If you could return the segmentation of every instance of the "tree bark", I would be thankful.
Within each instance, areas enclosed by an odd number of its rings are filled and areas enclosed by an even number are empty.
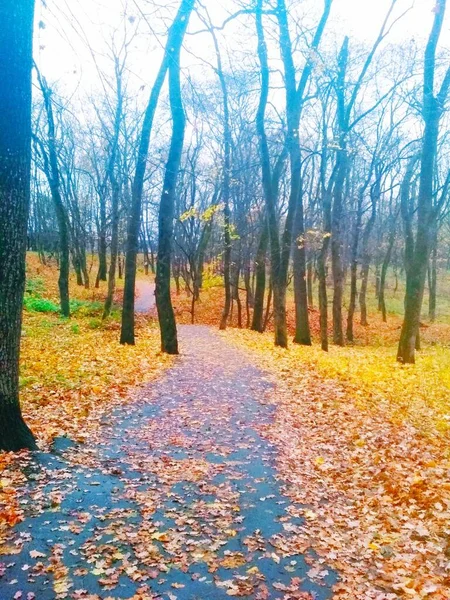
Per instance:
[[[311,345],[311,341],[306,283],[306,255],[304,242],[298,245],[295,241],[295,236],[304,238],[305,231],[301,166],[302,162],[299,133],[301,116],[306,89],[313,67],[312,57],[318,48],[330,13],[332,0],[325,0],[323,12],[315,33],[311,46],[310,55],[301,74],[298,86],[296,79],[296,71],[293,58],[293,48],[289,29],[288,16],[285,0],[278,0],[276,16],[278,21],[279,31],[279,40],[284,70],[284,74],[286,98],[287,132],[287,144],[289,153],[291,174],[290,183],[290,195],[285,227],[281,247],[280,277],[275,277],[274,281],[281,280],[276,284],[285,287],[284,291],[274,289],[274,306],[276,306],[275,298],[279,297],[285,303],[288,268],[293,236],[294,238],[294,289],[295,295],[296,329],[294,342],[303,345]],[[283,311],[280,306],[274,310],[285,318],[286,311],[285,306]],[[283,334],[286,326],[284,323]]]
[[[266,283],[266,259],[269,237],[266,217],[264,214],[262,226],[262,229],[255,260],[256,280],[256,284],[254,300],[254,307],[251,330],[262,333],[264,330],[264,302]]]
[[[361,326],[368,326],[367,311],[367,292],[371,258],[370,251],[370,239],[376,219],[378,201],[381,195],[380,184],[380,179],[378,175],[377,178],[372,188],[371,192],[372,212],[364,230],[362,245],[362,280],[359,300],[361,313]]]
[[[419,331],[421,311],[431,245],[431,233],[435,225],[437,215],[433,202],[433,188],[439,132],[439,126],[450,84],[450,69],[448,69],[438,94],[435,97],[434,88],[436,52],[443,24],[446,5],[446,0],[438,0],[435,11],[434,21],[425,52],[424,69],[423,102],[423,117],[425,126],[422,144],[419,190],[417,213],[417,230],[411,255],[408,259],[409,267],[406,274],[405,314],[397,354],[398,361],[404,363],[414,363],[416,342]]]
[[[0,450],[15,451],[26,448],[37,449],[33,435],[23,419],[19,402],[19,363],[23,297],[25,285],[25,266],[27,231],[30,197],[31,143],[31,83],[34,0],[3,0],[0,4],[0,55],[1,59],[0,68]]]
[[[437,229],[436,227],[432,237],[432,248],[431,255],[429,263],[428,272],[429,294],[429,318],[432,323],[436,320],[437,290]]]
[[[48,153],[43,144],[39,144],[44,162],[44,169],[49,185],[55,208],[59,232],[59,275],[58,284],[60,296],[61,310],[61,314],[66,318],[70,317],[69,283],[70,273],[70,260],[69,229],[67,212],[62,198],[61,189],[61,180],[56,145],[56,141],[55,124],[53,110],[52,93],[46,82],[37,70],[40,87],[42,92],[47,120],[48,132]]]
[[[380,286],[378,300],[378,310],[381,310],[383,322],[387,322],[387,313],[385,295],[386,281],[388,269],[391,261],[392,253],[395,241],[395,224],[396,220],[393,216],[393,222],[389,236],[388,245],[384,259],[382,265],[380,279]]]
[[[294,289],[296,326],[294,342],[299,344],[308,346],[312,344],[309,324],[308,303],[308,297],[306,275],[306,254],[305,241],[304,237],[305,233],[302,195],[303,197],[302,182],[300,181],[299,199],[296,213],[294,229],[295,233],[294,238],[293,265],[294,273]]]
[[[178,354],[178,343],[175,317],[171,299],[170,286],[171,262],[174,210],[177,179],[183,149],[186,119],[182,101],[182,96],[180,76],[180,58],[181,48],[186,30],[195,0],[183,0],[179,14],[174,23],[172,31],[174,39],[169,47],[169,93],[173,127],[171,144],[166,168],[159,213],[158,259],[157,264],[155,295],[161,334],[161,351],[170,354]]]
[[[358,256],[359,242],[362,218],[362,207],[364,190],[362,190],[358,196],[357,209],[351,252],[351,273],[350,298],[347,322],[346,337],[349,342],[354,342],[354,336],[353,327],[354,323],[354,315],[356,307],[357,291],[357,278]]]
[[[135,319],[134,309],[135,299],[136,264],[139,242],[139,237],[142,203],[142,195],[151,133],[159,97],[174,50],[177,46],[181,46],[182,41],[193,6],[195,0],[182,0],[177,14],[169,32],[163,59],[152,90],[142,126],[135,176],[133,183],[130,214],[128,219],[127,242],[125,265],[125,282],[123,304],[121,336],[120,343],[134,345],[135,341],[135,333],[134,329]]]

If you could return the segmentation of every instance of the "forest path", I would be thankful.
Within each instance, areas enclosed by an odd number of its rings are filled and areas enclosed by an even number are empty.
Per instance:
[[[105,417],[96,439],[79,446],[66,448],[60,440],[57,456],[43,455],[30,472],[22,497],[27,499],[27,519],[15,528],[15,537],[8,546],[21,555],[0,556],[0,599],[31,598],[50,600],[57,598],[119,599],[218,600],[234,596],[258,599],[331,599],[335,575],[330,572],[318,581],[313,573],[326,568],[318,558],[297,545],[295,533],[302,521],[290,514],[290,502],[280,491],[275,469],[276,449],[259,433],[273,419],[274,406],[269,403],[274,387],[244,353],[230,346],[222,336],[206,326],[181,326],[180,331],[182,354],[162,378],[142,389],[135,401]]]
[[[148,314],[155,309],[155,284],[146,280],[140,279],[136,281],[135,290],[135,312],[137,313]]]

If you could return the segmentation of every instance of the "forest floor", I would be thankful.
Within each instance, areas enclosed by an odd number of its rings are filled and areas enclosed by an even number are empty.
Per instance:
[[[386,323],[371,309],[369,327],[356,326],[357,344],[322,352],[317,344],[307,348],[291,344],[288,350],[274,348],[272,336],[234,328],[217,332],[223,291],[215,282],[203,291],[196,318],[202,326],[180,326],[181,356],[175,359],[160,354],[152,281],[140,274],[137,298],[137,346],[119,346],[120,313],[116,308],[107,322],[101,320],[105,285],[87,291],[71,282],[72,319],[58,316],[56,266],[42,266],[32,254],[28,262],[21,369],[21,399],[25,418],[35,432],[42,452],[33,459],[26,453],[0,455],[0,600],[92,599],[178,600],[232,596],[275,600],[335,598],[342,600],[450,600],[450,325],[446,316],[421,328],[423,347],[415,366],[400,366],[394,359],[401,315],[391,312]],[[189,298],[174,296],[178,321],[190,322]],[[311,325],[316,336],[317,314],[311,311]]]
[[[274,419],[273,386],[247,356],[207,327],[181,327],[181,342],[186,350],[162,378],[142,390],[131,404],[103,416],[99,430],[82,444],[75,444],[67,438],[56,438],[52,453],[40,454],[26,466],[26,476],[18,493],[23,519],[9,534],[2,558],[0,586],[2,600],[25,598],[119,598],[218,599],[233,596],[260,598],[329,598],[336,575],[297,534],[309,512],[302,504],[292,502],[284,493],[275,468],[277,448],[263,433]]]

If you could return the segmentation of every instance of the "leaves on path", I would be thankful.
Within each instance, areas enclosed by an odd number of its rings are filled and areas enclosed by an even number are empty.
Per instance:
[[[324,377],[324,366],[314,367],[314,350],[294,347],[287,351],[274,348],[271,337],[247,332],[232,331],[225,335],[240,347],[251,351],[256,362],[272,372],[277,385],[274,401],[277,407],[275,422],[261,429],[263,435],[276,444],[279,451],[278,467],[285,484],[285,491],[294,502],[302,504],[302,508],[291,507],[291,515],[304,518],[304,523],[297,531],[297,540],[312,548],[340,573],[341,581],[335,587],[335,598],[387,600],[402,598],[448,600],[450,585],[450,531],[448,526],[450,514],[450,464],[447,446],[433,442],[413,426],[406,415],[403,422],[393,421],[391,408],[397,399],[378,404],[372,400],[378,390],[376,381],[372,385],[373,395],[366,397],[364,391],[355,399],[354,389],[347,390],[338,379]]]

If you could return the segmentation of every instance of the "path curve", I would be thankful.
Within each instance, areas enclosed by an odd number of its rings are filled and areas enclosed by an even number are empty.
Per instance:
[[[52,458],[43,457],[29,474],[25,522],[16,527],[11,544],[20,554],[0,557],[0,598],[10,600],[19,591],[33,594],[40,600],[67,598],[97,600],[109,599],[220,600],[234,596],[255,599],[331,599],[331,586],[337,579],[318,558],[297,543],[295,534],[303,523],[290,515],[290,502],[280,491],[275,469],[276,449],[259,433],[273,417],[274,406],[269,402],[273,387],[243,352],[230,346],[220,334],[204,326],[184,326],[179,328],[183,354],[165,376],[143,389],[135,403],[110,415],[97,439]],[[319,581],[314,574],[325,573]]]
[[[144,280],[137,280],[135,287],[135,312],[138,313],[144,314],[152,312],[155,308],[155,284]]]

